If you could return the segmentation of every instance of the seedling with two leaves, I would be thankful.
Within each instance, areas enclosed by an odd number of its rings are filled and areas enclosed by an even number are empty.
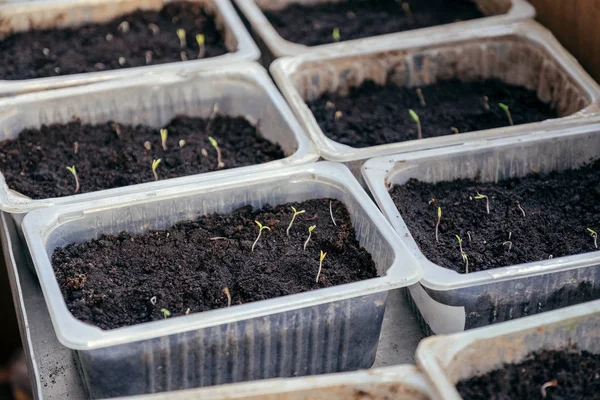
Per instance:
[[[319,267],[316,279],[316,283],[320,282],[319,281],[320,273],[321,275],[323,261],[328,253],[324,252],[321,250],[320,252]]]
[[[292,206],[291,209],[292,209],[294,213],[291,220],[289,225],[286,230],[286,235],[289,236],[289,232],[296,217],[297,216],[306,212],[303,210],[297,211],[295,207]]]
[[[264,226],[258,221],[255,221],[259,228],[259,232],[257,237],[252,246],[251,251],[253,252],[255,247],[259,240],[261,236],[263,230],[267,229],[267,230],[271,231],[270,227]]]
[[[469,271],[468,269],[469,265],[468,257],[467,253],[463,251],[462,246],[462,240],[459,235],[455,235],[458,241],[460,253],[462,258],[465,263],[466,273],[470,272]]]
[[[75,189],[74,193],[78,193],[80,186],[79,180],[77,174],[76,168],[74,165],[70,167],[68,166],[65,168],[74,176],[75,182]]]

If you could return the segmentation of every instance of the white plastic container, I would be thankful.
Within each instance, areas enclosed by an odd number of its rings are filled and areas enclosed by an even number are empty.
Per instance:
[[[258,379],[338,372],[370,367],[375,359],[388,291],[418,282],[422,274],[416,261],[347,168],[339,164],[323,162],[314,164],[161,189],[35,211],[24,217],[23,230],[58,339],[64,346],[77,351],[85,384],[93,398],[150,393]],[[180,221],[215,212],[226,213],[248,204],[258,208],[266,204],[281,204],[314,198],[334,198],[343,202],[348,209],[360,245],[371,253],[380,277],[344,285],[180,317],[110,330],[103,330],[75,319],[69,312],[52,269],[50,257],[56,247],[92,239],[103,233],[114,234],[124,230],[138,235],[151,229],[164,229]]]
[[[366,48],[380,41],[391,40],[399,42],[418,36],[424,38],[439,33],[449,34],[460,31],[476,29],[485,29],[495,25],[508,23],[535,17],[535,9],[526,0],[473,0],[486,17],[472,20],[389,34],[366,38],[351,40],[342,42],[342,48],[352,48],[365,42]],[[280,57],[297,55],[311,51],[318,51],[326,54],[339,48],[340,44],[327,44],[316,46],[308,46],[288,41],[282,38],[264,14],[262,10],[277,10],[293,4],[302,4],[307,5],[334,0],[234,0],[236,4],[250,24],[252,32],[262,50],[262,61],[268,66],[271,62]]]
[[[348,44],[328,53],[318,52],[277,60],[270,68],[276,82],[323,158],[347,164],[360,181],[360,166],[367,159],[379,156],[432,148],[440,148],[456,144],[512,136],[549,129],[557,123],[597,114],[600,109],[600,89],[597,84],[547,30],[535,22],[530,21],[507,25],[493,26],[485,30],[467,31],[451,31],[403,40],[382,39],[368,46]],[[326,92],[347,93],[351,87],[360,86],[367,78],[382,84],[389,80],[403,87],[420,86],[451,78],[468,81],[490,78],[495,78],[510,84],[522,85],[537,92],[541,101],[550,102],[557,110],[560,118],[540,122],[388,144],[362,148],[354,148],[334,141],[326,137],[309,108],[305,102],[319,97]]]
[[[31,210],[55,205],[87,202],[96,199],[212,179],[222,179],[226,177],[277,169],[288,166],[314,162],[319,158],[287,105],[263,68],[253,63],[235,63],[218,69],[183,73],[166,73],[159,76],[146,76],[135,79],[112,81],[91,85],[24,95],[9,99],[0,100],[0,129],[2,139],[14,138],[25,128],[39,128],[42,124],[67,123],[76,115],[85,123],[102,123],[111,120],[125,124],[144,124],[159,128],[177,115],[209,117],[213,111],[215,102],[219,104],[219,112],[228,115],[242,115],[253,123],[260,121],[260,132],[267,139],[280,145],[288,157],[267,163],[139,184],[87,193],[55,198],[33,200],[10,190],[0,172],[0,209],[11,213],[19,225],[25,214]]]
[[[430,390],[422,374],[414,366],[402,365],[369,370],[363,370],[355,372],[333,374],[321,376],[280,379],[225,385],[216,387],[122,398],[122,400],[224,400],[242,399],[251,400],[335,400],[360,399],[367,398],[371,400],[428,400]]]
[[[425,331],[430,334],[452,333],[546,311],[574,304],[571,298],[551,297],[565,291],[574,291],[583,283],[593,288],[600,284],[600,251],[562,257],[464,274],[434,264],[423,255],[388,192],[393,185],[401,185],[413,178],[427,182],[449,181],[461,178],[478,180],[484,182],[496,182],[507,178],[523,176],[534,170],[541,173],[578,167],[600,157],[600,118],[592,118],[589,125],[582,125],[540,133],[536,132],[516,138],[499,139],[494,141],[453,146],[440,149],[375,158],[363,165],[363,174],[370,190],[381,210],[399,235],[402,241],[418,259],[424,271],[424,276],[420,283],[409,288]]]
[[[600,300],[575,306],[490,327],[452,335],[428,338],[422,341],[418,347],[416,356],[418,364],[432,386],[432,398],[447,400],[462,400],[454,385],[462,380],[481,375],[502,367],[505,363],[509,364],[522,362],[530,353],[545,350],[558,350],[575,345],[579,351],[586,351],[600,355]]]
[[[206,7],[207,12],[215,16],[217,26],[220,30],[229,53],[223,55],[199,60],[129,68],[23,80],[0,80],[0,97],[64,87],[77,86],[108,80],[127,77],[132,78],[146,73],[155,74],[170,71],[187,71],[203,68],[213,68],[241,61],[254,61],[259,58],[260,52],[238,16],[229,0],[186,0],[198,3]],[[89,23],[103,23],[140,9],[147,10],[160,10],[163,6],[177,0],[45,0],[41,1],[12,1],[4,4],[0,3],[0,13],[2,21],[0,25],[0,36],[14,32],[22,32],[34,29],[48,29],[80,26]]]

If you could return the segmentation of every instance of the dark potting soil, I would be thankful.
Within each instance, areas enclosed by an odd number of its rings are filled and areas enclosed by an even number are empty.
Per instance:
[[[213,16],[207,14],[201,5],[188,2],[176,2],[165,5],[161,11],[137,11],[102,24],[90,24],[75,28],[36,30],[11,35],[0,40],[0,79],[12,80],[37,78],[151,65],[182,61],[182,51],[189,60],[197,59],[201,49],[196,39],[196,34],[203,34],[205,39],[203,58],[213,57],[227,53],[223,38],[216,25]],[[186,46],[182,48],[177,33],[177,29],[184,29]]]
[[[468,180],[457,180],[448,182],[426,183],[412,179],[403,185],[396,185],[391,189],[390,194],[410,232],[425,256],[431,261],[443,267],[464,273],[466,264],[461,255],[456,234],[462,239],[462,247],[467,256],[469,272],[478,271],[594,251],[598,250],[589,229],[600,232],[600,159],[581,168],[546,174],[533,173],[521,178],[514,178],[495,183],[485,183]],[[439,244],[436,240],[435,230],[438,206],[443,210],[439,226]],[[486,199],[475,199],[477,193],[489,197],[490,214],[486,209]]]
[[[398,32],[444,24],[455,22],[459,20],[469,20],[484,17],[472,0],[410,0],[403,2],[395,0],[347,0],[338,2],[324,2],[317,5],[305,6],[298,4],[293,4],[281,10],[264,10],[265,15],[281,36],[289,41],[310,46],[325,44],[334,42],[333,30],[338,27],[341,41]],[[402,3],[407,3],[410,9],[404,10]]]
[[[508,116],[497,104],[502,103],[508,105],[514,125],[540,121],[557,117],[556,111],[538,99],[536,92],[519,86],[509,85],[497,80],[491,79],[477,82],[462,82],[458,80],[441,81],[435,84],[421,87],[426,106],[422,106],[415,88],[400,87],[390,82],[384,86],[378,85],[372,81],[366,81],[359,87],[351,89],[348,96],[328,93],[308,104],[325,135],[336,142],[359,148],[418,139],[418,129],[416,123],[409,114],[410,108],[416,112],[421,124],[423,138],[435,137],[456,134],[451,128],[456,128],[460,133],[509,126]],[[488,97],[489,111],[484,105],[484,96]]]
[[[541,351],[529,355],[528,359],[518,364],[505,364],[503,368],[491,372],[482,376],[474,377],[457,383],[457,389],[464,400],[514,400],[518,399],[543,400],[600,400],[600,355],[584,351],[580,353],[573,351]],[[544,389],[546,396],[542,396]]]
[[[103,235],[99,239],[55,249],[52,262],[57,279],[69,309],[77,319],[108,329],[151,321],[163,318],[162,308],[170,311],[171,317],[210,310],[228,307],[228,298],[223,289],[228,288],[232,306],[377,277],[377,271],[370,254],[359,245],[346,207],[338,200],[320,199],[272,207],[268,205],[259,210],[246,206],[226,215],[215,214],[201,217],[194,221],[181,222],[166,230],[155,230],[142,235],[133,235],[123,232],[115,236]],[[258,221],[272,230],[264,229],[254,251],[250,250],[260,230],[254,221]],[[306,212],[297,215],[287,237],[286,232],[293,215],[292,207]],[[326,252],[318,282],[316,282],[321,251]],[[308,235],[308,227],[316,225],[305,251],[303,247]],[[330,213],[330,201],[333,214],[337,226],[333,223]]]
[[[83,124],[77,120],[64,124],[56,124],[35,129],[22,130],[17,139],[0,142],[0,169],[11,189],[35,199],[73,195],[76,187],[74,177],[65,166],[75,166],[82,193],[154,181],[152,166],[154,159],[162,159],[156,170],[159,180],[262,163],[286,157],[280,146],[262,138],[255,128],[245,118],[216,115],[206,130],[209,119],[180,116],[173,119],[164,128],[168,130],[167,151],[163,149],[159,129],[141,125],[133,126],[109,122],[97,125]],[[215,139],[222,154],[223,167],[219,169],[217,152],[208,139],[209,135]],[[148,141],[152,147],[149,151],[143,146]],[[182,139],[186,142],[182,148],[179,143]]]

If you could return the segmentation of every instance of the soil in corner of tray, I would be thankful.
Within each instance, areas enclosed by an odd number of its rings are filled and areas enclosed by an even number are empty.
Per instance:
[[[13,80],[38,78],[127,68],[159,64],[219,56],[228,52],[213,15],[206,14],[205,6],[192,2],[179,1],[166,4],[160,11],[138,10],[102,24],[90,24],[79,27],[28,31],[12,34],[0,40],[0,79]],[[203,46],[197,40],[196,35],[203,35]],[[183,30],[184,35],[178,36],[178,30]]]
[[[495,79],[488,79],[483,81],[465,82],[453,79],[417,88],[400,87],[390,81],[384,86],[366,80],[361,86],[352,88],[348,95],[326,93],[316,100],[307,103],[324,134],[329,138],[339,143],[358,148],[401,142],[418,139],[418,126],[408,110],[413,110],[417,115],[421,126],[422,138],[429,138],[510,126],[510,120],[516,125],[540,121],[558,117],[557,112],[548,104],[541,102],[535,91],[519,86],[507,84]],[[500,107],[500,103],[507,106],[511,117]]]
[[[566,350],[544,350],[527,355],[525,360],[517,364],[506,364],[501,368],[480,376],[473,377],[459,382],[456,386],[458,391],[464,400],[513,400],[517,399],[544,400],[600,400],[600,354],[595,354],[585,351],[579,352],[573,348]]]
[[[287,40],[296,43],[312,46],[391,33],[480,18],[485,16],[479,10],[474,2],[470,0],[408,0],[404,1],[392,0],[347,0],[336,2],[322,2],[318,4],[307,6],[295,3],[279,10],[264,10],[265,15],[280,35]],[[339,31],[339,38],[332,33],[336,27]]]
[[[78,194],[154,181],[153,160],[161,160],[155,170],[159,180],[263,163],[284,158],[285,154],[279,145],[264,139],[258,130],[244,118],[216,115],[208,118],[177,116],[163,128],[167,130],[166,151],[163,147],[160,129],[142,125],[128,125],[111,122],[96,125],[84,124],[77,120],[64,124],[55,124],[35,129],[24,129],[16,139],[0,142],[0,169],[11,189],[34,199],[66,196],[74,194],[78,182],[80,186]],[[75,166],[77,182],[66,166]],[[216,140],[216,147],[211,144],[209,136]],[[219,166],[219,148],[223,165]]]
[[[531,173],[523,177],[504,180],[497,183],[460,180],[429,183],[412,179],[403,185],[396,185],[391,188],[390,194],[412,236],[425,256],[437,265],[462,273],[478,271],[571,255],[597,251],[600,242],[592,232],[600,232],[600,159],[579,168],[545,174]],[[438,220],[438,208],[442,209],[438,230],[438,241],[436,241],[436,227]]]
[[[190,221],[181,222],[165,230],[153,230],[139,236],[123,232],[117,235],[104,235],[97,239],[56,249],[52,256],[52,266],[68,307],[76,318],[104,329],[111,329],[156,320],[248,303],[377,277],[376,266],[371,256],[357,241],[350,217],[344,204],[336,200],[319,199],[255,209],[246,206],[224,215],[212,214]],[[299,212],[289,230],[289,237],[286,232],[294,215],[291,206]],[[258,241],[259,228],[255,220],[264,226]],[[310,226],[315,226],[308,241]],[[321,252],[327,253],[320,264]]]

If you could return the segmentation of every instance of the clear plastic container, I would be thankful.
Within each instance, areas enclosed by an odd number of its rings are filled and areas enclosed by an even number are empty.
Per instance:
[[[65,346],[77,351],[86,387],[94,398],[157,392],[275,377],[285,377],[347,371],[370,367],[374,361],[383,319],[388,291],[418,282],[422,274],[417,262],[347,168],[339,164],[325,162],[156,190],[33,211],[24,218],[23,230],[58,339]],[[114,234],[124,230],[138,235],[151,229],[164,229],[180,221],[215,212],[226,213],[248,204],[258,208],[266,204],[277,204],[325,197],[338,199],[347,206],[359,243],[372,255],[380,277],[344,285],[180,317],[111,330],[103,330],[75,319],[68,310],[53,272],[50,257],[56,247],[97,238],[101,233]]]
[[[528,21],[507,25],[494,26],[484,30],[439,33],[400,41],[383,39],[369,46],[348,44],[328,53],[318,52],[278,60],[269,68],[278,85],[323,158],[347,164],[361,181],[360,167],[367,158],[432,148],[439,148],[460,143],[519,135],[535,131],[543,131],[558,123],[597,114],[600,110],[600,89],[597,84],[547,30],[534,22]],[[469,81],[490,78],[495,78],[510,84],[521,85],[536,91],[540,99],[550,103],[558,110],[559,118],[540,122],[388,144],[362,148],[354,148],[334,141],[325,136],[305,101],[313,100],[327,92],[347,93],[351,87],[360,86],[367,78],[382,84],[389,80],[403,87],[420,86],[451,78]]]
[[[260,57],[260,52],[231,4],[230,0],[186,0],[198,3],[206,7],[207,12],[214,15],[218,26],[224,38],[225,44],[229,52],[220,56],[198,60],[139,67],[22,80],[0,80],[0,97],[64,87],[77,86],[118,78],[133,77],[148,73],[152,75],[169,71],[188,71],[203,68],[214,68],[240,61],[255,61]],[[0,12],[2,19],[0,26],[0,35],[37,29],[48,29],[80,26],[87,23],[102,23],[132,12],[137,9],[152,10],[160,10],[164,5],[177,0],[45,0],[43,1],[11,1],[4,4],[0,3]]]
[[[87,193],[55,198],[33,200],[9,189],[0,172],[0,209],[11,213],[19,225],[25,213],[38,208],[64,204],[87,202],[96,199],[212,179],[220,179],[230,176],[278,169],[282,167],[313,162],[317,160],[318,156],[287,105],[263,68],[253,63],[237,63],[217,69],[182,73],[165,73],[158,76],[145,76],[134,79],[112,81],[79,87],[23,95],[10,99],[0,100],[0,130],[2,139],[14,138],[25,128],[39,128],[42,124],[67,123],[76,115],[85,123],[101,123],[111,120],[122,123],[150,125],[159,128],[178,114],[208,118],[213,111],[215,103],[219,103],[219,112],[228,115],[243,115],[253,123],[260,121],[260,131],[265,138],[280,145],[288,157],[262,164],[164,180]]]
[[[281,379],[225,385],[212,388],[197,389],[160,394],[136,396],[126,398],[133,400],[231,400],[235,399],[258,400],[340,400],[355,399],[386,400],[390,399],[399,400],[430,400],[430,390],[422,374],[414,366],[402,365],[369,370],[309,377]]]
[[[440,266],[428,260],[421,252],[388,192],[390,186],[403,184],[412,178],[427,182],[447,181],[461,178],[478,180],[484,182],[496,182],[507,178],[523,176],[534,170],[543,173],[579,167],[600,156],[600,117],[590,119],[590,124],[552,130],[542,133],[536,132],[516,138],[500,139],[483,143],[459,145],[440,149],[376,158],[368,161],[363,167],[364,177],[377,203],[404,243],[418,259],[424,271],[424,276],[420,283],[408,288],[421,318],[425,331],[431,334],[452,333],[571,305],[575,300],[556,295],[562,290],[573,291],[582,284],[600,285],[600,251],[463,274]]]
[[[432,386],[432,397],[447,400],[462,400],[454,385],[462,380],[481,375],[502,367],[504,363],[512,364],[522,362],[530,353],[545,350],[557,350],[575,345],[578,350],[600,355],[600,301],[595,301],[507,323],[453,335],[428,338],[420,343],[416,356],[418,364]]]
[[[504,24],[535,17],[535,9],[525,0],[474,0],[478,7],[486,17],[478,19],[389,34],[366,38],[345,41],[341,44],[342,48],[351,48],[364,43],[369,47],[383,40],[392,40],[398,43],[417,36],[425,38],[437,33],[452,34],[453,32],[476,29],[485,29],[493,25]],[[261,48],[264,65],[268,65],[277,58],[287,56],[294,56],[311,51],[317,51],[325,53],[337,50],[340,46],[339,44],[328,44],[316,46],[308,46],[288,41],[282,38],[263,13],[263,10],[274,10],[281,9],[291,4],[299,4],[310,5],[318,2],[314,0],[234,0],[237,5],[249,23],[253,34]]]

